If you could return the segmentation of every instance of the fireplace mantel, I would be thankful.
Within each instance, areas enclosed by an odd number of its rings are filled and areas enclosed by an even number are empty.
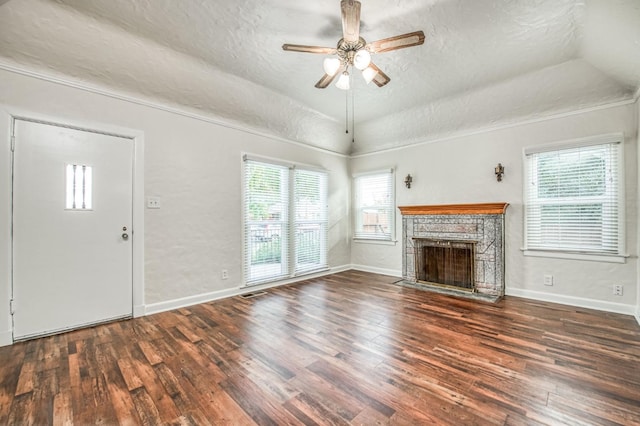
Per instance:
[[[400,206],[398,207],[402,215],[472,215],[495,214],[504,214],[509,203],[500,202],[502,203],[487,203],[465,204],[431,205],[409,206]]]

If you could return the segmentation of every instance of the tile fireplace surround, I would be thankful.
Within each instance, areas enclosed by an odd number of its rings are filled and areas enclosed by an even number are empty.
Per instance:
[[[471,293],[461,290],[445,290],[463,296],[472,297],[495,301],[504,296],[504,223],[504,216],[508,203],[483,203],[477,204],[407,206],[399,207],[403,218],[403,279],[407,284],[420,286],[424,283],[417,281],[415,266],[416,242],[421,239],[442,241],[475,242],[475,292]]]

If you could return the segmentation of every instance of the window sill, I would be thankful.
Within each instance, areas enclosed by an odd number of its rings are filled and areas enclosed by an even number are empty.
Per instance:
[[[395,246],[396,245],[398,241],[396,240],[383,240],[369,239],[355,238],[353,239],[354,243],[363,244],[369,244],[384,245]]]
[[[522,249],[524,256],[551,258],[589,261],[612,263],[618,263],[622,264],[626,263],[626,258],[631,257],[628,255],[616,255],[594,254],[567,252],[554,251],[532,250]]]

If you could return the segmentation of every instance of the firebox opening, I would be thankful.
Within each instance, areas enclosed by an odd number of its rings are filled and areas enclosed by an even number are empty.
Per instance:
[[[461,290],[473,292],[475,288],[475,242],[466,242],[420,239],[416,239],[415,261],[416,277],[418,282],[447,287],[451,287]]]

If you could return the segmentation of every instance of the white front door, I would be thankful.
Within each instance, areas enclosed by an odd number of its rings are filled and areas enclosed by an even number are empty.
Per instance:
[[[13,322],[14,340],[48,334],[132,315],[132,194],[133,140],[125,138],[16,119],[15,133],[13,192]]]

